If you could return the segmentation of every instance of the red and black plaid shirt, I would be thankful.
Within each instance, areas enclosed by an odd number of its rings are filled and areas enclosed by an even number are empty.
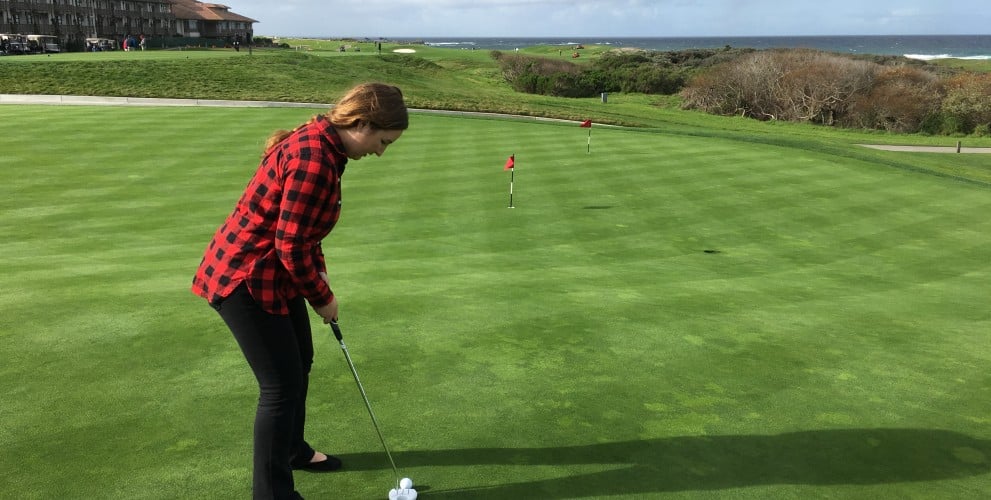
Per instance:
[[[341,208],[341,178],[348,160],[339,136],[323,115],[297,129],[267,153],[232,213],[216,232],[193,279],[192,291],[214,304],[226,297],[241,283],[245,283],[252,297],[269,313],[288,315],[287,301],[301,294],[315,307],[326,305],[333,299],[333,293],[318,273],[327,271],[320,244],[337,223]]]

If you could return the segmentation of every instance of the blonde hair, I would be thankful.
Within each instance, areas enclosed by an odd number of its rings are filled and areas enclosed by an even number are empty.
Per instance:
[[[374,129],[385,130],[404,130],[408,128],[408,113],[401,90],[397,87],[381,83],[362,83],[350,89],[326,115],[333,126],[338,129],[347,129],[366,124]],[[319,116],[315,116],[292,131],[284,130],[277,130],[270,135],[266,142],[263,155],[267,153],[296,130],[316,120]]]

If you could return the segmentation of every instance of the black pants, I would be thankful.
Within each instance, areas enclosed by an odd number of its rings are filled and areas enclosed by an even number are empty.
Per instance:
[[[275,315],[264,311],[249,294],[246,286],[242,285],[219,304],[212,304],[231,330],[258,382],[260,394],[254,424],[253,499],[276,500],[300,498],[294,487],[291,463],[306,464],[316,452],[304,441],[305,407],[309,374],[313,359],[312,335],[306,303],[301,296],[289,302],[289,316]]]

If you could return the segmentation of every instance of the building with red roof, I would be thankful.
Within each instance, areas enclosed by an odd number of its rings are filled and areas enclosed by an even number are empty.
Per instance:
[[[253,23],[258,21],[230,11],[230,7],[222,4],[201,2],[194,0],[170,0],[173,15],[177,21],[176,34],[188,37],[228,38],[238,36],[250,35]]]
[[[49,35],[56,37],[62,45],[83,47],[85,39],[102,39],[119,40],[126,35],[141,36],[157,39],[174,38],[210,38],[231,41],[252,39],[255,20],[231,11],[227,5],[186,0],[0,0],[0,34]]]

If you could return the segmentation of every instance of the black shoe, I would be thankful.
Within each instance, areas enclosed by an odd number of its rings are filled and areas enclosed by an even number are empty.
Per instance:
[[[295,470],[300,470],[312,472],[328,472],[337,470],[341,468],[342,464],[341,460],[333,456],[327,455],[327,459],[319,462],[308,462],[304,464],[294,464],[290,467]]]

